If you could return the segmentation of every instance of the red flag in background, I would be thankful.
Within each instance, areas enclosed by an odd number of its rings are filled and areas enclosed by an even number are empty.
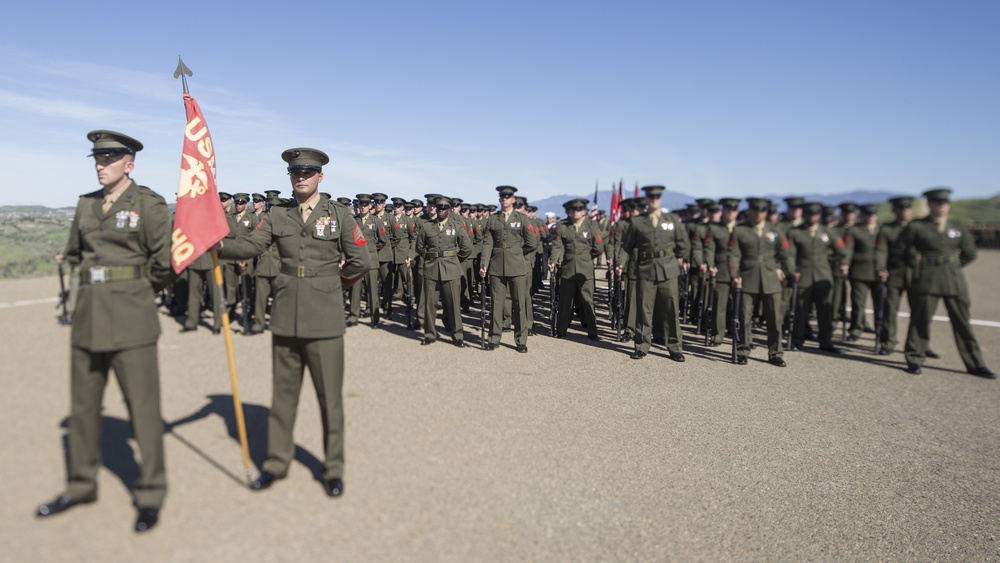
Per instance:
[[[612,186],[611,203],[610,214],[609,219],[612,224],[616,222],[619,217],[620,203],[618,191],[616,186],[613,182]]]
[[[187,120],[184,136],[180,178],[172,238],[171,256],[174,272],[179,273],[191,263],[228,234],[229,228],[219,200],[216,184],[216,162],[213,143],[202,112],[195,99],[185,92],[184,98]]]
[[[634,194],[634,198],[638,198],[639,196],[639,186],[638,181],[636,181],[635,186]]]
[[[618,196],[618,220],[621,216],[621,204],[623,200],[623,179],[620,179],[617,192]]]

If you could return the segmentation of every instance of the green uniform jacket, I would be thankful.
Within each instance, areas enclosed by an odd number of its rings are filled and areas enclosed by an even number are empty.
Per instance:
[[[258,258],[255,271],[255,275],[261,277],[277,277],[280,267],[280,258],[276,244],[272,242]],[[266,223],[270,221],[268,213],[264,213],[259,218],[257,229],[258,230]]]
[[[377,270],[379,267],[378,252],[378,245],[380,240],[379,229],[379,223],[375,216],[370,214],[365,217],[355,216],[355,220],[361,229],[369,252],[370,263],[369,270]]]
[[[295,201],[272,207],[269,213],[270,220],[248,237],[226,241],[221,252],[229,258],[244,259],[260,254],[271,242],[276,243],[281,261],[281,270],[274,283],[274,300],[272,308],[271,327],[273,335],[302,338],[330,338],[342,336],[346,329],[341,278],[354,282],[369,269],[370,255],[363,233],[346,207],[320,195],[320,200],[307,220],[303,222]],[[338,269],[341,260],[345,263]]]
[[[780,268],[786,271],[790,271],[786,261],[787,257],[788,241],[780,235],[773,225],[764,221],[763,236],[758,237],[751,226],[739,225],[735,227],[728,243],[730,277],[742,277],[742,288],[745,293],[760,294],[774,294],[782,291],[782,285],[775,272]]]
[[[848,274],[849,279],[868,282],[874,282],[877,278],[876,255],[876,246],[879,242],[876,232],[870,232],[866,225],[855,225],[846,231],[842,238],[844,246],[844,262],[850,266]]]
[[[828,229],[822,225],[818,225],[815,236],[811,236],[807,225],[804,223],[788,230],[787,237],[789,244],[787,261],[792,271],[800,273],[799,286],[804,289],[819,281],[833,282],[833,268],[838,268],[843,259],[843,242],[838,238],[830,234]]]
[[[80,196],[64,253],[70,263],[79,265],[81,280],[73,321],[71,341],[73,346],[96,352],[119,350],[155,343],[161,331],[154,294],[175,279],[170,261],[171,231],[171,214],[163,198],[148,188],[136,185],[131,179],[121,195],[107,213],[102,212],[103,189]],[[91,268],[117,268],[106,275],[105,283],[89,283]],[[145,275],[129,276],[120,267],[144,267]]]
[[[708,226],[705,238],[703,240],[703,247],[705,254],[704,258],[709,267],[714,267],[717,269],[716,280],[719,282],[730,283],[731,279],[728,261],[728,245],[731,235],[727,225],[720,223],[713,223]]]
[[[389,215],[389,228],[388,232],[393,256],[392,262],[396,264],[404,264],[411,252],[413,243],[411,225],[408,218],[404,215]]]
[[[687,259],[690,247],[690,242],[686,229],[677,216],[669,213],[661,213],[658,225],[655,229],[648,214],[631,218],[631,225],[624,233],[624,238],[616,263],[627,265],[633,257],[636,264],[638,278],[656,283],[680,277],[680,267],[676,259]]]
[[[424,258],[424,266],[423,275],[428,279],[435,281],[456,280],[462,278],[465,272],[465,263],[471,255],[473,250],[472,240],[461,219],[449,215],[445,222],[444,228],[439,228],[439,222],[423,222],[418,231],[416,239],[416,253]]]
[[[900,236],[903,245],[912,249],[910,256],[912,261],[913,277],[910,291],[922,295],[951,296],[968,295],[967,285],[962,269],[977,258],[977,251],[973,238],[965,227],[949,219],[946,224],[945,232],[940,233],[932,220],[928,217],[910,223]]]
[[[488,259],[488,276],[514,277],[526,275],[531,269],[525,258],[535,250],[537,243],[533,223],[528,216],[513,210],[505,222],[502,211],[496,212],[488,218],[484,227],[483,255],[484,263]]]
[[[379,227],[379,232],[380,238],[377,247],[379,262],[393,262],[393,250],[391,237],[390,233],[391,229],[391,223],[395,219],[383,210],[382,214],[373,216]]]
[[[911,261],[909,256],[911,249],[902,243],[901,237],[906,225],[898,221],[887,224],[881,225],[878,232],[879,242],[876,246],[876,267],[878,271],[887,271],[889,275],[887,285],[896,288],[908,288],[912,278]]]
[[[587,280],[595,280],[595,271],[594,260],[604,253],[606,246],[600,227],[593,221],[588,218],[584,218],[578,231],[568,219],[558,222],[552,241],[552,254],[549,260],[553,263],[561,263],[559,271],[561,279],[577,278]]]

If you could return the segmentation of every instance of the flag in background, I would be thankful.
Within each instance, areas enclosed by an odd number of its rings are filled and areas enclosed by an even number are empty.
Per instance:
[[[213,143],[202,112],[194,97],[185,92],[184,98],[187,120],[185,129],[171,249],[171,259],[174,271],[178,274],[191,263],[228,234],[229,227],[220,204],[216,184],[216,162]]]
[[[597,180],[595,180],[595,192],[592,206],[590,211],[589,216],[592,220],[596,220],[598,213],[598,200],[599,194],[598,187],[599,185]]]

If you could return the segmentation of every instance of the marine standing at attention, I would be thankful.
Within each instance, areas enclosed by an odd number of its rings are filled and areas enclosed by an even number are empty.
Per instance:
[[[157,348],[160,326],[154,295],[174,280],[170,259],[171,214],[164,199],[150,189],[136,184],[130,177],[136,153],[144,147],[139,141],[117,132],[102,130],[89,132],[100,189],[80,197],[65,250],[65,258],[80,268],[80,287],[71,331],[71,409],[68,428],[68,483],[65,493],[38,508],[38,517],[51,516],[78,504],[93,502],[97,497],[97,475],[101,465],[100,435],[102,415],[101,403],[110,370],[114,371],[130,414],[132,430],[143,460],[134,491],[134,502],[139,512],[133,529],[141,533],[156,525],[166,489]]]
[[[262,253],[272,242],[276,244],[282,265],[275,281],[271,318],[273,377],[273,395],[268,424],[268,452],[259,477],[250,485],[253,490],[265,489],[286,475],[295,451],[292,432],[305,368],[308,367],[317,394],[323,426],[325,457],[322,470],[323,485],[328,496],[340,496],[344,489],[344,416],[342,394],[344,371],[344,334],[346,330],[342,285],[355,283],[369,268],[369,252],[363,235],[349,209],[317,192],[323,177],[322,168],[330,158],[320,150],[296,147],[282,152],[291,181],[294,197],[290,202],[273,207],[269,212],[269,221],[245,238],[225,239],[220,253],[228,258],[249,259]]]

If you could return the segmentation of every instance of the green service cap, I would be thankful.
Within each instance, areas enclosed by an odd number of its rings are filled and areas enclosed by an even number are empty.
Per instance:
[[[247,203],[250,199],[250,195],[247,193],[240,192],[242,193],[237,193],[233,195],[233,199],[238,203]]]
[[[930,189],[922,194],[929,201],[948,202],[952,191],[950,188],[942,187]]]
[[[375,192],[371,194],[373,201],[384,203],[387,199],[388,201],[388,196],[383,193]]]
[[[118,132],[107,130],[96,130],[88,133],[87,137],[93,144],[92,153],[88,156],[107,156],[129,154],[134,154],[143,149],[142,143],[133,138]]]
[[[351,206],[352,202],[351,198],[350,198],[342,196],[337,198],[336,197],[336,201],[341,204],[345,206]]]
[[[589,200],[582,198],[576,198],[565,202],[563,205],[564,208],[568,210],[575,207],[577,208],[581,208],[585,210]]]
[[[874,204],[864,204],[859,207],[862,214],[869,215],[878,215],[878,205]]]
[[[409,202],[413,205],[414,208],[420,208],[424,207],[424,202],[421,200],[417,199],[413,199]]]
[[[268,196],[279,196],[280,194],[280,190],[277,190],[273,189],[271,190],[266,190],[265,189],[264,194]]]
[[[771,203],[770,199],[762,198],[746,198],[749,210],[764,211],[770,211]]]
[[[398,197],[393,197],[389,200],[395,205],[403,205],[406,201],[402,198]]]
[[[330,160],[327,154],[317,149],[305,148],[293,148],[285,151],[281,154],[281,158],[288,164],[287,170],[290,172],[299,171],[312,171],[321,172],[324,165],[328,164]]]
[[[502,185],[495,188],[497,192],[501,195],[512,195],[518,191],[516,187],[504,185]]]
[[[355,195],[356,201],[361,204],[367,204],[371,203],[373,198],[371,194],[362,194],[364,193]]]
[[[435,207],[441,208],[445,208],[450,209],[453,205],[453,201],[451,198],[444,196],[440,196],[434,203]]]
[[[232,195],[228,193],[224,192],[219,192],[218,194],[221,202],[224,202],[229,200],[232,199]]]
[[[490,204],[486,206],[486,211],[490,213],[496,212],[497,206],[493,204]]]
[[[890,198],[889,201],[893,208],[901,209],[904,208],[911,208],[912,206],[913,198],[908,196],[902,196],[898,197]]]
[[[821,202],[808,202],[801,205],[804,213],[809,214],[822,214],[824,207]]]
[[[792,209],[802,207],[804,204],[804,198],[800,197],[785,197],[784,201],[789,209]]]
[[[842,202],[838,206],[842,215],[852,213],[857,213],[857,205],[852,202]]]
[[[645,196],[649,198],[654,199],[660,198],[662,194],[666,189],[663,185],[651,185],[649,186],[645,186],[641,188],[645,193]]]
[[[724,208],[733,209],[738,209],[740,204],[742,200],[739,198],[723,198],[719,200],[720,205]]]
[[[515,206],[523,206],[527,204],[527,199],[521,196],[515,196]]]
[[[715,202],[706,205],[705,208],[710,214],[713,214],[721,210],[721,208],[719,204]]]
[[[700,207],[707,207],[716,202],[710,198],[699,198],[695,200],[696,204]]]
[[[458,206],[464,202],[464,200],[460,198],[456,197],[451,197],[453,207],[454,206]]]

